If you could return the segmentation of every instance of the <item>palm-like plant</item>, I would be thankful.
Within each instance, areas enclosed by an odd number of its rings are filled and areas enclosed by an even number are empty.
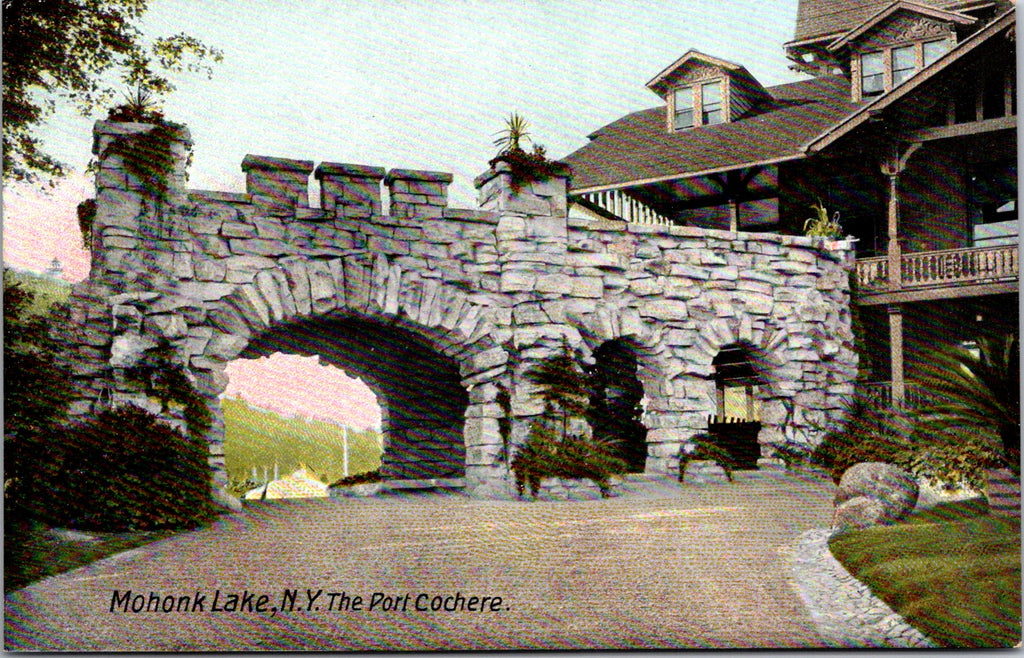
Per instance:
[[[494,141],[494,145],[500,148],[500,154],[507,153],[513,151],[522,151],[521,142],[529,139],[529,134],[528,130],[529,124],[527,120],[514,111],[505,122],[507,127],[495,134],[500,136]]]
[[[936,395],[936,401],[918,410],[920,420],[919,431],[943,432],[951,428],[964,427],[985,428],[996,431],[1002,444],[1005,458],[1014,469],[1019,468],[1020,444],[1020,365],[1019,340],[1015,334],[1001,338],[983,338],[978,340],[976,350],[953,346],[938,349],[932,354],[935,371],[921,382]]]
[[[544,361],[531,368],[526,374],[527,379],[536,386],[538,395],[545,401],[545,414],[551,417],[559,417],[561,421],[561,441],[565,441],[568,434],[568,419],[584,417],[589,408],[590,389],[586,376],[573,358],[568,346],[564,344],[562,354]]]

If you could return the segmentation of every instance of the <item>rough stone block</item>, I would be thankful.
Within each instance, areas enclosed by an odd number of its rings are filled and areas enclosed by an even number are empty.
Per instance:
[[[604,291],[604,285],[602,277],[574,277],[571,279],[572,287],[571,294],[574,297],[587,298],[602,298]]]

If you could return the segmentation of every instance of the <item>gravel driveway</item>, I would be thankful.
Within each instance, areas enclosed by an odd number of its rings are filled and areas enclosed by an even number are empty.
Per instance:
[[[828,526],[833,488],[818,480],[743,472],[733,484],[679,485],[665,481],[633,482],[631,491],[609,500],[529,503],[469,500],[455,495],[392,495],[369,499],[318,500],[260,504],[203,529],[170,538],[40,582],[6,597],[5,647],[11,649],[137,650],[631,648],[824,647],[800,598],[788,567],[792,547],[801,531]]]

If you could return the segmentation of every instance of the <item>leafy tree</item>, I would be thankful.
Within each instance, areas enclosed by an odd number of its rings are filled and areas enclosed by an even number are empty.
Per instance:
[[[45,465],[53,448],[54,430],[69,399],[68,373],[58,355],[58,346],[49,333],[46,313],[32,312],[36,295],[15,279],[13,272],[4,269],[4,342],[3,346],[4,420],[4,486],[6,519],[21,520],[35,515],[33,491],[40,467]]]
[[[977,350],[972,350],[959,346],[948,346],[932,352],[933,373],[923,379],[923,385],[935,394],[935,401],[917,410],[921,420],[918,434],[940,433],[950,429],[966,427],[994,431],[1000,439],[1005,458],[1013,469],[1019,470],[1020,448],[1020,354],[1018,337],[1012,334],[1002,338],[983,337],[977,340]]]
[[[167,74],[187,71],[213,74],[209,63],[222,61],[223,53],[184,33],[155,39],[147,46],[136,24],[148,8],[149,0],[3,0],[3,180],[38,180],[40,176],[62,176],[65,172],[65,166],[48,154],[34,132],[54,111],[58,99],[70,101],[84,116],[109,103],[116,97],[113,87],[108,82],[110,71],[118,71],[122,82],[136,94],[167,94],[175,89]]]

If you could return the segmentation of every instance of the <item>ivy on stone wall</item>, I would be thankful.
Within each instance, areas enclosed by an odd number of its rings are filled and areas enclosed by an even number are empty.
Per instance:
[[[89,198],[79,203],[77,207],[77,214],[79,226],[82,238],[83,246],[86,250],[91,251],[93,247],[92,233],[97,210],[96,202],[95,198]]]

